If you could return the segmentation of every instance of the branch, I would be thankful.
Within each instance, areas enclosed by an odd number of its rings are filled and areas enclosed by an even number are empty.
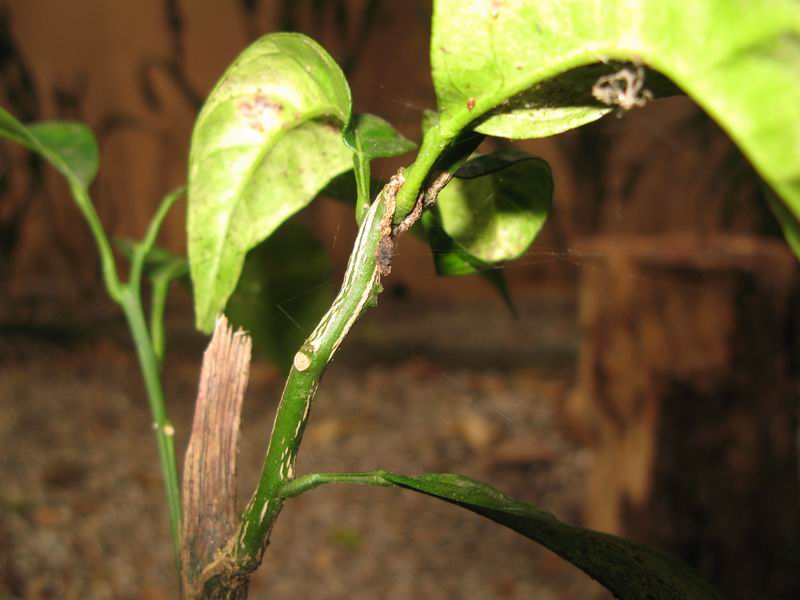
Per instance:
[[[285,499],[284,490],[294,478],[295,461],[319,381],[336,350],[355,322],[366,309],[375,305],[381,290],[381,277],[390,274],[394,237],[412,226],[424,208],[432,203],[463,161],[468,157],[483,137],[471,133],[449,146],[438,137],[427,147],[446,147],[442,163],[431,158],[435,150],[429,150],[424,161],[419,160],[408,170],[408,181],[401,170],[393,177],[370,207],[361,224],[339,293],[320,323],[295,356],[277,412],[259,484],[244,512],[240,529],[227,552],[243,573],[250,573],[258,567],[269,540],[271,529],[281,510]],[[401,215],[399,196],[404,193],[417,199],[411,210]],[[442,167],[431,176],[419,174],[435,164]],[[416,189],[408,189],[411,178],[416,182]],[[393,221],[400,224],[393,229]]]
[[[181,198],[185,193],[185,187],[181,187],[163,197],[149,225],[146,233],[142,241],[134,245],[133,255],[131,259],[131,271],[127,285],[132,288],[138,293],[141,280],[141,276],[148,253],[152,250],[158,236],[160,229],[170,210],[177,200]]]
[[[361,224],[339,293],[314,331],[295,355],[277,411],[258,486],[243,513],[238,531],[217,556],[216,562],[203,573],[203,598],[237,598],[231,594],[244,587],[251,574],[259,565],[269,541],[271,530],[288,495],[300,492],[303,485],[317,486],[326,479],[301,480],[293,486],[296,458],[318,385],[330,360],[355,322],[366,309],[375,305],[382,289],[381,278],[390,274],[394,237],[411,227],[426,207],[432,204],[459,166],[475,148],[482,137],[471,133],[450,146],[437,134],[428,145],[424,160],[419,159],[408,171],[414,182],[410,190],[402,170],[393,177],[370,206]],[[406,212],[399,205],[399,195],[403,193],[416,200]],[[380,476],[365,479],[355,475],[352,481],[382,485]],[[429,177],[428,172],[433,165],[441,167]],[[446,150],[438,164],[436,157],[439,150]]]
[[[374,306],[381,290],[377,254],[380,243],[391,230],[390,223],[393,216],[395,195],[402,184],[402,175],[396,175],[382,191],[370,207],[360,227],[340,291],[329,310],[295,356],[278,409],[259,484],[243,514],[241,527],[231,549],[232,557],[244,572],[252,572],[259,564],[269,539],[270,531],[283,505],[282,491],[285,484],[293,479],[296,457],[318,384],[334,353],[357,319],[367,307]]]

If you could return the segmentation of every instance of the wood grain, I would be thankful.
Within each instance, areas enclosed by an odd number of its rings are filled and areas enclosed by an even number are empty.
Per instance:
[[[207,569],[217,570],[221,565],[211,565],[223,556],[222,550],[238,528],[238,516],[236,508],[236,466],[240,431],[241,409],[248,380],[251,351],[251,339],[242,331],[233,332],[224,317],[219,317],[212,339],[204,355],[193,424],[185,461],[182,490],[183,497],[182,574],[185,598],[204,597],[198,592],[205,578],[204,573]],[[241,597],[246,597],[246,584]]]

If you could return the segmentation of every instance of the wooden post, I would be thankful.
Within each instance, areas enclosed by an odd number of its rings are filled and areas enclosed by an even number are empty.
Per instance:
[[[732,598],[800,598],[800,490],[798,486],[798,421],[797,262],[781,241],[739,236],[720,236],[705,240],[689,237],[664,236],[651,238],[595,239],[580,249],[596,257],[582,271],[580,306],[583,333],[577,387],[566,408],[568,420],[593,451],[594,461],[589,481],[585,515],[588,526],[666,547],[696,566]]]

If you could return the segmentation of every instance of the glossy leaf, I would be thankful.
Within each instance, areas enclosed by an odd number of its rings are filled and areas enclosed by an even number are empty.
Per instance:
[[[676,558],[656,549],[637,544],[621,538],[563,523],[547,512],[532,504],[513,499],[488,485],[463,476],[448,474],[430,474],[410,476],[379,472],[381,478],[395,485],[436,497],[469,510],[507,527],[541,544],[590,575],[622,600],[720,600],[722,596],[689,567]]]
[[[332,177],[352,168],[352,154],[342,142],[340,129],[350,120],[351,101],[349,88],[340,68],[316,42],[300,34],[278,33],[263,37],[247,48],[227,71],[211,93],[197,120],[193,134],[189,168],[188,248],[194,291],[197,327],[208,332],[235,288],[248,251],[270,236],[289,217],[308,204]]]
[[[230,321],[248,331],[253,340],[254,348],[283,370],[288,371],[295,353],[328,307],[332,297],[330,282],[330,267],[326,251],[304,226],[290,221],[279,228],[272,236],[248,253],[239,282],[224,311]]]
[[[599,119],[613,110],[612,106],[595,98],[592,92],[594,85],[603,77],[611,77],[621,69],[632,77],[642,76],[642,84],[646,83],[647,98],[640,101],[644,104],[652,98],[674,95],[680,92],[672,83],[657,72],[618,64],[618,63],[588,65],[571,70],[535,85],[529,89],[515,95],[485,115],[475,129],[480,132],[498,137],[517,139],[545,137],[561,133]]]
[[[590,81],[579,81],[587,72],[573,70],[613,60],[640,62],[660,72],[684,90],[724,128],[796,216],[800,217],[800,5],[794,0],[664,2],[660,0],[541,0],[537,2],[481,0],[436,0],[434,10],[432,45],[432,69],[440,111],[440,123],[450,131],[471,123],[482,133],[515,137],[535,137],[568,129],[600,115],[588,99],[587,90]],[[620,74],[633,75],[641,97],[654,79],[646,72],[644,81],[637,77],[637,66],[620,67]],[[566,85],[543,83],[573,73]]]
[[[46,122],[33,124],[29,126],[24,125],[4,109],[0,107],[0,138],[5,138],[23,145],[38,154],[46,160],[72,183],[87,189],[95,177],[99,166],[99,153],[96,141],[90,129],[83,124],[71,122]]]
[[[546,161],[520,153],[506,151],[495,156],[481,157],[468,162],[460,168],[455,179],[440,193],[437,206],[443,229],[464,250],[481,261],[491,264],[516,258],[524,253],[533,241],[543,225],[552,200],[553,186],[551,173]],[[458,177],[465,172],[469,178]],[[492,174],[480,177],[483,172]]]

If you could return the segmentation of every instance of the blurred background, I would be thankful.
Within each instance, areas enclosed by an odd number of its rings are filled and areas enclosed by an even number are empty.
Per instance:
[[[480,277],[437,278],[428,248],[414,239],[403,239],[381,304],[359,323],[324,379],[300,457],[300,472],[384,468],[403,472],[452,471],[476,477],[573,522],[667,548],[691,563],[733,598],[800,598],[800,491],[798,487],[798,270],[767,207],[759,178],[727,137],[689,98],[675,96],[554,138],[518,144],[551,163],[556,183],[554,207],[543,232],[525,256],[503,268],[517,314]],[[57,175],[28,153],[2,143],[0,158],[0,598],[173,598],[176,593],[160,479],[145,398],[124,321],[102,291],[97,255],[86,227]],[[25,122],[65,118],[88,123],[101,143],[101,169],[91,191],[101,219],[113,237],[140,238],[161,196],[184,182],[191,124],[207,93],[234,57],[260,34],[280,30],[301,31],[317,39],[341,64],[351,84],[356,111],[380,114],[410,139],[418,140],[422,111],[436,108],[427,59],[431,1],[345,0],[141,0],[133,3],[104,0],[0,0],[0,104]],[[455,508],[395,490],[331,488],[305,495],[286,506],[252,590],[252,598],[608,598],[587,576],[527,540]],[[298,318],[306,298],[337,287],[356,231],[352,208],[322,197],[292,223],[307,227],[329,258],[288,297],[275,300],[268,318],[300,340],[313,324]],[[177,284],[168,302],[165,383],[180,454],[185,448],[205,338],[194,331],[190,294]],[[255,359],[245,409],[240,465],[241,502],[253,487],[281,388],[281,371],[262,356]],[[160,245],[184,255],[184,202],[167,219]],[[373,174],[387,179],[410,155],[375,165]]]

